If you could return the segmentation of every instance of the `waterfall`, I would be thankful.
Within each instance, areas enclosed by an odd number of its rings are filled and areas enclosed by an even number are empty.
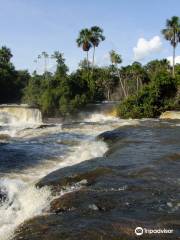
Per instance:
[[[36,108],[29,107],[25,105],[0,105],[0,125],[26,125],[41,124],[42,122],[42,116],[40,110]]]

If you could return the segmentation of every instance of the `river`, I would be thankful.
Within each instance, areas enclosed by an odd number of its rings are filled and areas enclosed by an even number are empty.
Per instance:
[[[106,176],[98,185],[100,190],[112,188],[119,189],[119,193],[123,192],[122,199],[128,204],[122,209],[107,214],[114,215],[118,222],[120,215],[126,219],[131,218],[142,222],[147,221],[148,217],[156,220],[162,218],[166,219],[168,214],[172,214],[176,221],[179,216],[180,201],[178,188],[180,183],[179,172],[180,148],[179,144],[180,134],[180,122],[155,119],[129,120],[124,120],[105,114],[101,111],[82,115],[80,119],[62,122],[57,119],[50,123],[43,124],[40,116],[36,113],[33,121],[27,123],[24,117],[10,121],[11,116],[0,113],[0,202],[0,240],[9,240],[14,238],[16,230],[24,221],[38,217],[45,216],[49,214],[52,202],[53,202],[65,195],[80,190],[85,184],[81,181],[60,188],[52,189],[48,182],[54,174],[61,170],[61,175],[68,175],[67,169],[69,169],[69,175],[74,166],[82,166],[82,164],[89,162],[86,168],[86,172],[92,169],[91,159],[101,159],[100,164],[109,169],[119,169],[118,173],[112,174],[112,178],[116,175],[114,182],[109,185],[110,179]],[[16,239],[45,239],[43,236],[33,238],[33,235],[28,238],[25,234]],[[142,203],[139,199],[139,188],[142,195]],[[42,181],[43,183],[40,189],[36,184]],[[97,204],[92,203],[90,206],[95,209]],[[107,135],[101,137],[101,134],[107,131]],[[131,195],[127,189],[133,188]],[[119,129],[114,134],[113,129]],[[108,155],[110,160],[106,163]],[[122,197],[118,195],[118,200]],[[136,210],[132,211],[133,206]],[[175,228],[176,224],[171,227]],[[50,176],[49,180],[46,176]],[[140,208],[142,212],[138,212]]]

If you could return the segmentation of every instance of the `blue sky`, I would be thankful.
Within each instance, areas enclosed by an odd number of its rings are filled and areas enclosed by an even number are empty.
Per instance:
[[[101,65],[108,64],[107,54],[112,49],[117,50],[122,56],[124,65],[131,63],[134,59],[133,47],[137,47],[137,43],[140,38],[144,38],[146,44],[149,48],[148,41],[153,39],[155,36],[159,36],[158,43],[153,40],[150,45],[159,44],[159,47],[146,52],[144,57],[139,61],[145,63],[151,59],[167,57],[171,56],[171,48],[167,42],[162,37],[160,31],[164,26],[166,19],[174,15],[179,16],[180,0],[153,0],[149,1],[143,0],[93,0],[89,1],[79,0],[0,0],[0,45],[5,45],[11,48],[14,56],[13,61],[15,65],[18,69],[29,69],[31,72],[36,66],[33,62],[39,53],[45,51],[51,54],[54,50],[58,50],[63,53],[71,70],[76,68],[80,60],[84,57],[84,53],[76,45],[76,40],[79,30],[85,27],[89,27],[97,25],[103,28],[106,39],[97,50],[96,62]],[[177,55],[180,55],[180,46],[177,49]]]

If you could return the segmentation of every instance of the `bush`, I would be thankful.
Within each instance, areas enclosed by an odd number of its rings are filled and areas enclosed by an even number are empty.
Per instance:
[[[122,102],[117,108],[117,113],[120,117],[125,118],[149,118],[158,117],[161,113],[162,112],[167,110],[171,110],[175,108],[175,96],[177,91],[178,85],[177,79],[173,79],[168,73],[161,72],[147,85],[135,95],[129,97]]]

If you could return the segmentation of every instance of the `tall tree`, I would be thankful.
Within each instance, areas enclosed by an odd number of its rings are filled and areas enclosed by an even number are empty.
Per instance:
[[[0,103],[14,102],[16,100],[17,94],[16,88],[17,84],[16,85],[17,75],[17,71],[16,71],[14,66],[11,61],[12,56],[13,56],[10,49],[4,46],[1,48],[0,49]]]
[[[131,72],[130,70],[132,78],[132,79],[136,81],[136,91],[137,93],[142,86],[143,84],[144,83],[148,81],[148,79],[147,75],[144,69],[141,64],[142,63],[137,62],[133,62],[131,66]]]
[[[166,24],[166,28],[162,30],[162,34],[163,34],[166,40],[170,41],[170,42],[173,47],[173,65],[172,74],[174,78],[175,76],[175,51],[177,46],[180,41],[180,18],[176,16],[174,16],[170,19],[167,19]]]
[[[43,51],[42,53],[38,55],[38,59],[43,59],[44,61],[44,73],[48,72],[47,71],[47,67],[48,61],[49,56],[47,52]]]
[[[161,60],[153,60],[147,63],[144,67],[144,69],[148,75],[149,79],[151,79],[151,80],[155,78],[158,73],[165,72],[169,73],[171,72],[171,68],[168,60],[167,59],[163,59]]]
[[[92,70],[93,72],[94,64],[95,52],[95,48],[99,46],[100,42],[105,40],[105,36],[103,34],[103,29],[97,26],[92,26],[90,30],[91,34],[90,42],[92,43],[93,47],[93,57],[92,66]]]
[[[65,63],[65,59],[63,53],[58,52],[60,51],[55,51],[51,56],[51,58],[55,59],[55,60],[57,64],[56,72],[55,73],[56,75],[60,74],[61,75],[66,76],[67,72],[68,72],[68,68],[66,64]]]
[[[86,29],[82,29],[79,33],[79,35],[76,41],[78,46],[78,47],[82,47],[83,51],[85,51],[87,54],[87,62],[88,64],[89,62],[89,60],[88,53],[91,47],[92,47],[91,40],[91,31],[89,29],[85,28]],[[89,68],[89,64],[88,65],[88,69]]]
[[[87,60],[85,57],[84,59],[80,61],[78,66],[79,66],[80,69],[86,69],[87,71],[89,64],[90,66],[90,62],[87,62]]]
[[[5,63],[6,64],[10,62],[10,61],[13,56],[10,49],[5,46],[2,46],[1,50],[0,48],[0,63]]]
[[[110,59],[113,66],[114,65],[116,68],[120,83],[125,97],[127,97],[126,90],[125,92],[125,87],[123,83],[121,78],[119,69],[118,68],[118,64],[121,64],[122,63],[122,59],[121,55],[120,55],[113,50],[111,50],[109,54],[110,55]]]

